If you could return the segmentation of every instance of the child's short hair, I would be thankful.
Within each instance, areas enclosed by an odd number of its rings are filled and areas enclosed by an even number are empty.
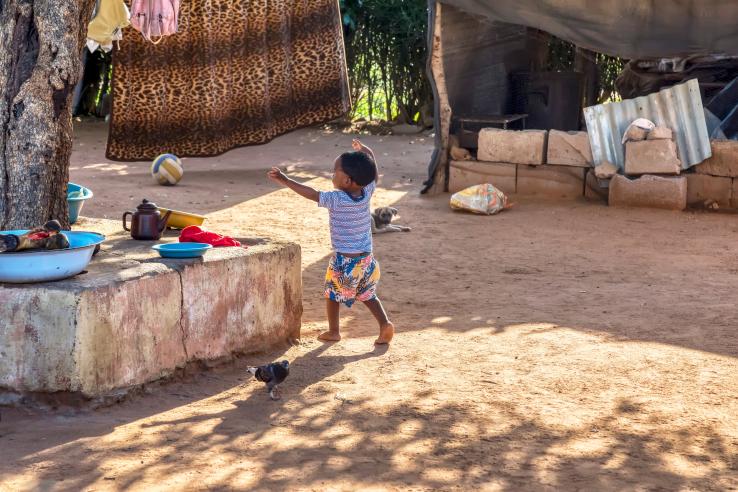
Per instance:
[[[347,152],[340,155],[340,161],[342,170],[346,174],[357,184],[363,187],[368,185],[377,179],[377,168],[373,159],[363,152],[353,151],[355,152]]]

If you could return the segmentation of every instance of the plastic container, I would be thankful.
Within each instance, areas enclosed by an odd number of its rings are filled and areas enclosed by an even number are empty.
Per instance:
[[[194,225],[199,226],[203,224],[206,218],[205,216],[179,211],[171,210],[172,213],[167,221],[167,227],[175,229],[183,229],[188,226]],[[159,207],[160,214],[164,215],[169,209]]]
[[[168,258],[195,258],[203,256],[208,250],[212,249],[212,245],[203,243],[172,243],[158,244],[151,247],[160,254],[161,257]]]
[[[69,213],[70,224],[76,223],[85,201],[92,198],[93,194],[91,190],[83,186],[69,182],[67,186],[67,198]]]

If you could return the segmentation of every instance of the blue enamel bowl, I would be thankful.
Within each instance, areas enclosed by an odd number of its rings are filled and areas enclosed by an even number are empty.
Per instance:
[[[0,253],[0,282],[17,283],[27,283],[53,281],[71,277],[78,274],[84,270],[91,260],[96,247],[105,240],[105,236],[96,233],[77,231],[61,231],[68,238],[70,245],[69,249],[51,250],[32,250]],[[20,235],[27,232],[25,229],[15,231],[0,231],[0,234],[11,234]]]
[[[194,258],[201,257],[210,249],[212,249],[212,245],[203,243],[167,243],[163,244],[157,244],[151,247],[159,253],[161,257],[168,258]]]

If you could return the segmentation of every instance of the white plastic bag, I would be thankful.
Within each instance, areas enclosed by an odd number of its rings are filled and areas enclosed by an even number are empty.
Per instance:
[[[479,214],[492,215],[496,214],[509,207],[508,200],[505,194],[496,188],[491,184],[482,184],[467,188],[452,195],[450,202],[450,206],[454,209],[459,210],[464,210]]]

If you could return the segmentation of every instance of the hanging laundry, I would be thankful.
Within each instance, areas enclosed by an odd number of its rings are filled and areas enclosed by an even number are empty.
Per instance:
[[[130,14],[124,0],[99,0],[95,15],[88,26],[87,45],[88,49],[93,52],[100,48],[107,52],[111,50],[113,45],[113,41],[120,41],[122,38],[122,29],[126,27],[130,24],[129,20]]]
[[[131,23],[132,27],[140,32],[147,41],[157,44],[162,40],[164,36],[175,34],[178,30],[178,18],[179,14],[180,0],[133,0],[131,10]]]
[[[106,155],[113,160],[133,161],[150,160],[163,153],[172,153],[181,157],[218,155],[238,146],[263,143],[294,129],[329,121],[346,114],[350,109],[350,95],[343,41],[343,26],[337,0],[247,0],[200,0],[183,2],[178,14],[179,32],[158,45],[148,42],[140,36],[127,33],[114,56],[114,72],[112,84],[112,112]]]

